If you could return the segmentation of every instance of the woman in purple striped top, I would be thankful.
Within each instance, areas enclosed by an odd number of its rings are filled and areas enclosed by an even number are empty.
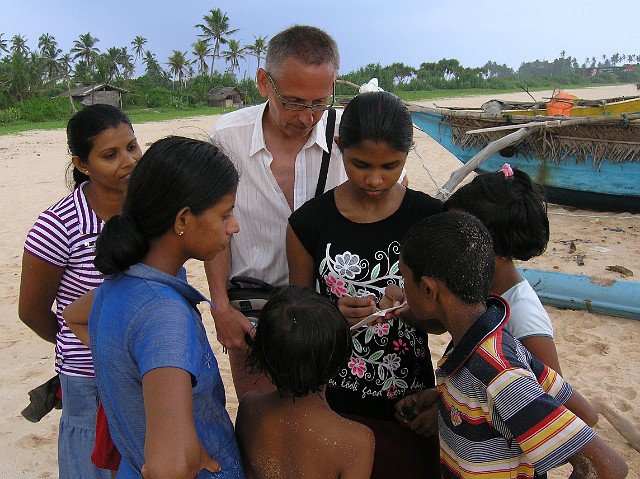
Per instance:
[[[142,154],[129,119],[120,109],[108,105],[96,104],[85,108],[69,120],[67,127],[67,142],[72,158],[67,172],[73,192],[43,212],[27,235],[23,254],[19,304],[19,318],[40,337],[55,344],[55,371],[60,374],[63,399],[58,445],[59,478],[110,478],[110,472],[93,467],[90,457],[94,442],[96,412],[98,403],[91,352],[76,338],[63,319],[62,312],[65,307],[86,292],[98,286],[103,280],[101,273],[94,267],[95,241],[107,219],[122,212],[122,207],[130,176]],[[51,309],[55,301],[55,312]]]

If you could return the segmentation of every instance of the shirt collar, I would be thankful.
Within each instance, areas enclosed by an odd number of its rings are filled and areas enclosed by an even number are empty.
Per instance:
[[[258,111],[257,119],[254,125],[249,155],[252,156],[261,150],[266,148],[262,120],[263,117],[266,112],[268,101],[263,103]],[[326,140],[326,134],[327,112],[325,112],[320,120],[313,128],[308,139],[303,148],[303,150],[315,144],[321,147],[324,151],[328,151],[328,148]]]
[[[183,266],[177,276],[172,276],[149,266],[139,263],[128,268],[124,273],[126,275],[159,283],[169,286],[174,289],[194,306],[204,301],[208,303],[212,307],[214,307],[210,301],[196,289],[187,283],[186,278],[186,271]]]
[[[441,375],[451,376],[461,367],[462,367],[483,341],[491,335],[502,329],[509,316],[509,307],[507,302],[499,296],[491,295],[487,301],[487,309],[485,313],[478,318],[464,335],[459,343],[454,348],[451,342],[446,350],[450,352],[448,356],[439,366]]]
[[[85,235],[98,234],[100,233],[103,222],[94,211],[89,204],[84,193],[84,188],[90,181],[86,181],[74,189],[73,196],[74,206],[77,213],[78,227],[81,233]]]
[[[265,113],[268,102],[264,102],[259,108],[254,126],[249,154],[250,157],[254,155],[261,150],[266,148],[263,129],[262,124],[262,119]]]

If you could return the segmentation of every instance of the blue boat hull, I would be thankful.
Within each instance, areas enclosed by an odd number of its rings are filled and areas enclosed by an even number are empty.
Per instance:
[[[640,295],[640,282],[636,282],[621,280],[598,281],[589,276],[522,268],[518,268],[519,272],[526,278],[536,292],[542,303],[563,309],[584,310],[595,313],[603,314],[631,319],[640,320],[640,303],[638,299]]]
[[[572,156],[559,162],[542,160],[536,157],[530,158],[518,153],[516,148],[507,148],[485,160],[477,171],[498,171],[505,162],[528,173],[535,182],[545,187],[549,201],[553,203],[600,211],[617,211],[640,212],[640,161],[630,161],[613,163],[606,159],[599,165],[593,165],[591,161],[577,162]],[[478,147],[464,148],[453,140],[451,126],[442,119],[442,114],[417,111],[411,111],[414,124],[430,136],[465,164],[482,149]]]

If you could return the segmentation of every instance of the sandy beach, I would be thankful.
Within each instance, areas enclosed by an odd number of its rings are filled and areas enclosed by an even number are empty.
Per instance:
[[[0,249],[3,253],[0,271],[0,313],[5,319],[0,324],[0,360],[6,365],[0,372],[0,474],[1,478],[57,478],[57,431],[60,411],[54,411],[38,423],[30,423],[19,414],[28,402],[27,392],[53,375],[53,346],[40,339],[18,319],[17,310],[22,250],[25,236],[40,212],[68,193],[64,179],[68,158],[64,130],[26,132],[9,136],[0,136],[0,210],[6,226],[0,233]],[[561,310],[548,306],[555,330],[557,347],[565,378],[587,398],[602,396],[613,409],[636,426],[640,426],[640,409],[636,407],[640,390],[640,322],[579,311]],[[640,214],[598,213],[550,205],[551,239],[546,253],[526,264],[533,268],[583,274],[609,279],[640,281]],[[422,132],[416,132],[416,152],[410,153],[407,167],[411,187],[434,195],[461,163]],[[204,139],[218,117],[211,116],[135,125],[136,134],[144,151],[154,140],[173,134]],[[640,479],[640,456],[602,416],[595,429],[629,464],[629,478]],[[203,316],[226,386],[229,412],[234,419],[237,407],[227,358],[217,340],[210,312],[203,310]],[[638,94],[634,85],[566,90],[582,98],[601,98]],[[202,264],[192,261],[187,264],[190,282],[203,292],[208,291]],[[435,101],[440,106],[478,106],[495,95]],[[433,360],[438,360],[449,339],[445,335],[430,338]],[[633,272],[633,276],[622,278],[620,274],[606,269],[610,265],[623,266]],[[571,467],[564,466],[550,473],[549,478],[568,477]],[[531,98],[525,92],[499,96],[504,99],[527,101]],[[532,93],[537,100],[551,96],[549,91]]]

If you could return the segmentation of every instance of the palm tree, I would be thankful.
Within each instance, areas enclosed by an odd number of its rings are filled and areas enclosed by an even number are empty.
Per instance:
[[[190,79],[194,77],[195,75],[195,71],[193,67],[193,63],[195,63],[195,60],[188,63],[186,74],[187,78]]]
[[[240,59],[245,60],[245,51],[244,47],[241,47],[239,41],[232,39],[228,40],[228,50],[222,52],[226,62],[229,64],[229,70],[233,73],[237,69],[239,73],[239,69],[240,71],[239,62]]]
[[[31,51],[28,56],[27,70],[28,80],[28,87],[30,91],[37,91],[41,90],[45,82],[45,78],[47,77],[47,72],[48,68],[46,59],[36,51]]]
[[[72,60],[70,54],[65,54],[60,58],[59,62],[59,66],[62,77],[67,87],[67,95],[72,109],[75,115],[77,111],[71,95],[71,73],[72,69],[71,66]]]
[[[121,67],[121,71],[125,80],[129,80],[133,75],[135,68],[132,55],[128,53],[127,47],[121,47],[121,53],[119,59],[119,64]]]
[[[9,95],[19,100],[24,100],[28,98],[29,87],[30,83],[29,66],[25,57],[16,50],[10,58],[11,78],[8,89]]]
[[[203,33],[197,36],[202,37],[208,41],[213,41],[214,47],[212,55],[211,76],[213,76],[215,58],[219,57],[220,49],[220,44],[227,44],[229,40],[225,37],[238,31],[238,29],[232,30],[230,29],[228,16],[219,9],[210,9],[210,15],[205,15],[202,19],[206,22],[203,24],[198,24],[195,26],[201,29]]]
[[[143,64],[145,64],[146,71],[148,74],[150,70],[154,71],[158,68],[154,68],[159,65],[156,59],[154,54],[150,51],[147,50],[144,55],[144,57],[142,61]]]
[[[176,50],[173,50],[173,54],[168,58],[168,64],[170,67],[170,71],[174,76],[174,81],[177,75],[179,86],[182,87],[183,85],[183,79],[185,72],[185,70],[189,63],[186,58],[186,54]]]
[[[162,76],[164,72],[163,72],[162,68],[156,59],[154,54],[151,51],[147,50],[144,55],[143,62],[145,65],[145,74],[156,79]]]
[[[99,39],[91,36],[90,31],[85,34],[81,34],[78,40],[75,40],[73,46],[69,52],[75,55],[73,57],[74,60],[80,58],[85,62],[86,67],[91,71],[95,61],[99,53],[99,49],[95,46]]]
[[[257,69],[260,69],[260,65],[261,59],[266,55],[267,47],[266,36],[254,37],[254,43],[245,47],[248,53],[248,54],[257,58]]]
[[[2,38],[4,34],[5,33],[0,33],[0,52],[3,52],[8,53],[9,51],[8,44],[8,40]]]
[[[118,76],[119,72],[119,67],[121,60],[121,56],[122,52],[120,48],[114,47],[110,47],[104,55],[108,76],[107,82],[110,83],[114,77]]]
[[[79,60],[75,65],[74,71],[72,77],[75,82],[81,85],[90,85],[92,82],[92,71],[91,67],[87,64],[85,60]]]
[[[38,42],[38,46],[40,49],[41,54],[46,64],[47,75],[48,81],[54,81],[57,79],[61,69],[58,56],[63,52],[58,46],[57,42],[53,36],[47,33],[40,35]]]
[[[132,42],[131,43],[135,56],[135,58],[136,62],[138,58],[143,56],[143,55],[145,51],[144,45],[147,43],[147,39],[141,36],[136,36]]]
[[[620,57],[619,53],[614,53],[611,58],[611,62],[615,67],[620,61]]]
[[[11,46],[10,50],[14,53],[20,54],[21,56],[26,57],[29,52],[29,49],[26,44],[27,40],[26,38],[18,34],[13,36],[11,40]]]
[[[203,74],[207,72],[208,66],[206,62],[206,58],[211,54],[211,48],[207,40],[202,39],[192,44],[193,50],[192,52],[195,56],[198,63],[198,74]]]
[[[51,48],[57,48],[58,45],[57,42],[53,36],[47,33],[45,33],[39,36],[38,42],[38,46],[40,49],[41,53]]]

